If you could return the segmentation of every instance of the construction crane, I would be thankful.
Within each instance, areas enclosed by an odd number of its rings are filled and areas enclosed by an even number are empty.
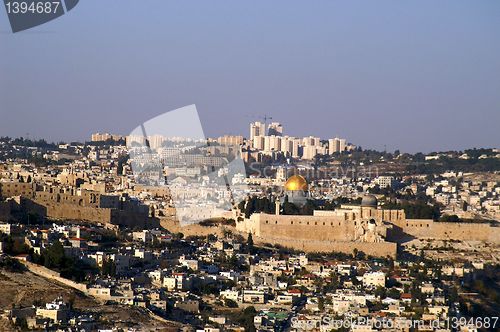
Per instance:
[[[252,115],[246,116],[253,119],[256,119],[263,120],[266,129],[267,131],[267,121],[273,119],[273,117],[269,116],[266,114],[265,114],[261,116],[257,115]]]

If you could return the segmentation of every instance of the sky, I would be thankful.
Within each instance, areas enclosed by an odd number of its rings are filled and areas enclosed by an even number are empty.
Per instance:
[[[292,136],[345,137],[350,142],[364,148],[424,152],[454,150],[476,147],[500,147],[500,1],[425,1],[320,1],[263,0],[249,1],[83,0],[72,11],[57,19],[35,28],[14,34],[10,30],[6,12],[0,8],[0,136],[44,138],[50,141],[88,140],[92,132],[129,133],[142,123],[171,110],[192,104],[196,105],[206,135],[212,137],[225,134],[249,135],[249,123],[267,115],[282,123],[286,134]]]

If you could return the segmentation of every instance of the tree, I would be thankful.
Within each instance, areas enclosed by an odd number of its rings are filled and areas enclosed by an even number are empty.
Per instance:
[[[288,196],[285,196],[283,206],[283,214],[286,215],[297,215],[299,214],[299,210],[297,206],[289,201],[288,198]]]
[[[247,244],[249,247],[253,247],[254,245],[254,243],[253,238],[251,233],[249,231],[247,240]]]
[[[104,276],[105,275],[113,277],[116,276],[116,265],[114,261],[113,260],[105,259],[104,258],[102,265],[101,272]]]
[[[400,292],[395,288],[390,288],[387,293],[387,296],[394,299],[399,299],[400,297]]]
[[[460,222],[461,220],[458,216],[454,214],[455,215],[443,215],[439,220],[439,221],[448,222]]]
[[[65,261],[65,257],[64,248],[60,241],[56,241],[47,249],[44,255],[45,259],[44,265],[48,268],[61,268],[63,265]]]
[[[236,302],[233,300],[229,299],[225,299],[224,304],[226,307],[233,308],[237,308],[238,306],[237,302]]]
[[[374,294],[376,295],[374,296],[381,297],[379,298],[384,299],[386,296],[386,288],[381,286],[378,286],[375,290]]]
[[[323,311],[325,307],[325,301],[323,297],[319,297],[318,300],[318,309],[321,311]]]

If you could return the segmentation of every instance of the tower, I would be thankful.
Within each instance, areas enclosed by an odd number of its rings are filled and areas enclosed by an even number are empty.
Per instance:
[[[250,140],[253,140],[255,136],[265,136],[266,134],[266,125],[263,123],[259,122],[255,122],[250,124]]]
[[[282,136],[283,134],[283,127],[280,123],[276,122],[272,122],[268,127],[268,135],[271,136]]]

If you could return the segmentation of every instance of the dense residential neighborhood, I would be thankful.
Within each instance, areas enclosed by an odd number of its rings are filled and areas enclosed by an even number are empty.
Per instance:
[[[0,152],[0,243],[2,280],[16,279],[16,274],[31,278],[41,277],[96,303],[96,307],[77,307],[74,296],[62,292],[49,299],[24,299],[3,310],[3,325],[14,329],[90,331],[126,330],[273,331],[374,331],[387,330],[472,331],[495,326],[500,297],[498,244],[462,235],[443,238],[421,236],[395,242],[395,255],[382,255],[363,249],[393,241],[388,233],[380,233],[371,240],[369,230],[361,237],[346,240],[348,250],[330,250],[325,241],[320,252],[289,247],[262,232],[247,231],[241,225],[252,221],[253,216],[286,217],[292,213],[299,220],[339,220],[337,214],[353,214],[352,224],[367,212],[402,211],[408,220],[431,220],[426,222],[486,225],[496,232],[500,211],[498,170],[475,172],[467,169],[426,174],[410,173],[411,163],[395,165],[407,171],[390,171],[403,155],[378,154],[379,174],[311,175],[312,163],[300,159],[293,164],[273,164],[272,160],[262,159],[258,167],[271,167],[270,176],[245,176],[234,183],[237,188],[242,180],[249,188],[245,202],[235,205],[217,217],[183,227],[177,220],[170,186],[153,186],[136,182],[126,148],[118,141],[58,144],[2,138]],[[165,167],[164,172],[174,174],[176,181],[190,179],[182,185],[186,191],[202,187],[214,197],[223,197],[222,189],[203,184],[204,167]],[[341,167],[337,161],[357,167],[366,166],[369,161],[356,159],[360,151],[343,153],[321,162],[330,167]],[[105,308],[134,311],[141,319],[125,318],[110,322]],[[220,145],[216,155],[227,157],[235,150]],[[307,201],[302,202],[296,185],[305,186]],[[488,150],[486,157],[476,159],[498,158],[498,150]],[[268,193],[268,187],[276,194],[284,186],[284,199]],[[338,219],[307,219],[316,216]]]

